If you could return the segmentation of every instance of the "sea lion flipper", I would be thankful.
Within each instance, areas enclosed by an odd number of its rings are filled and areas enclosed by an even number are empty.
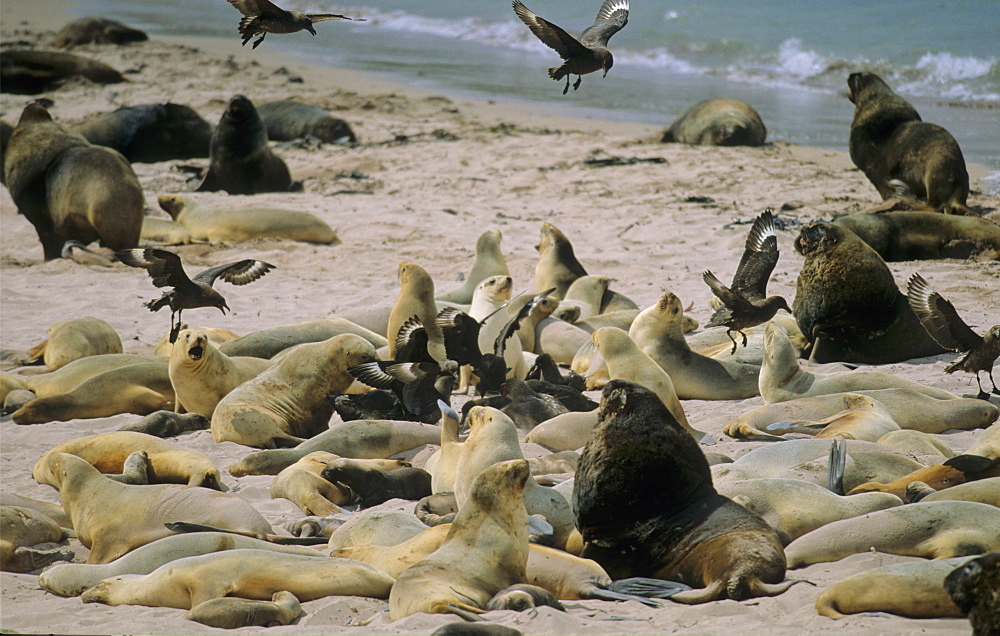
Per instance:
[[[632,577],[615,581],[608,587],[609,591],[629,596],[629,600],[640,600],[630,597],[640,597],[646,599],[653,599],[657,598],[668,599],[680,592],[692,590],[690,586],[679,582],[653,578],[639,577]]]
[[[210,167],[205,174],[201,183],[195,191],[198,192],[213,192],[222,189],[214,172]]]
[[[836,438],[831,445],[828,464],[828,470],[827,489],[839,495],[846,495],[843,483],[847,457],[846,446],[846,440],[842,438]]]

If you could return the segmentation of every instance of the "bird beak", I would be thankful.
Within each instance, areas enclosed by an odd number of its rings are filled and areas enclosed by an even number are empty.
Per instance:
[[[312,26],[311,25],[307,27],[307,30],[314,36],[316,36],[316,32]]]
[[[219,308],[221,312],[222,312],[225,316],[228,309],[229,311],[229,308],[227,304],[223,303]]]

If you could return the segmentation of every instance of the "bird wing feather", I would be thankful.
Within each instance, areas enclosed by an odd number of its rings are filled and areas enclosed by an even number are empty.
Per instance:
[[[360,382],[374,388],[391,390],[395,387],[398,388],[399,381],[391,375],[386,372],[384,368],[384,362],[374,361],[351,366],[347,368],[348,373]]]
[[[248,284],[260,278],[276,267],[266,262],[252,259],[245,259],[240,261],[214,267],[204,270],[195,276],[194,281],[212,286],[217,278],[235,285],[240,286]]]
[[[192,282],[184,270],[179,257],[174,252],[152,248],[136,248],[118,251],[116,255],[119,260],[129,266],[146,269],[155,287],[172,287],[179,289],[192,286]]]
[[[750,300],[761,300],[765,298],[768,280],[779,258],[775,228],[772,214],[769,208],[757,217],[748,235],[745,250],[733,279],[732,290]]]
[[[312,23],[331,20],[365,21],[365,19],[353,18],[338,14],[329,14],[325,13],[323,14],[306,14]]]
[[[964,322],[951,303],[935,291],[919,273],[914,273],[907,284],[907,298],[912,309],[930,336],[942,347],[957,352],[965,352],[981,344],[983,339]]]
[[[712,290],[715,295],[720,299],[728,310],[740,312],[753,311],[754,307],[749,301],[723,284],[719,280],[710,270],[703,273],[703,280]]]
[[[590,51],[575,38],[558,26],[536,15],[518,0],[514,0],[512,4],[515,13],[529,28],[538,39],[558,53],[564,60],[578,54],[586,54]]]
[[[610,38],[627,24],[629,12],[629,0],[605,0],[595,19],[595,23],[581,34],[580,42],[585,45],[606,46]]]

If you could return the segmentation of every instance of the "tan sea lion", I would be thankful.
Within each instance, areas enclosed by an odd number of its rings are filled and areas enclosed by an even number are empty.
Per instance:
[[[422,523],[411,513],[398,510],[383,510],[373,509],[360,512],[331,532],[327,546],[331,550],[364,545],[393,546],[401,544],[426,530],[427,526]],[[392,576],[397,576],[392,571],[382,569]],[[338,554],[330,554],[334,556],[346,556]]]
[[[442,403],[438,405],[441,406],[442,415],[440,423],[440,450],[428,462],[426,468],[432,475],[432,493],[454,492],[457,468],[463,444],[459,437],[460,419],[456,412]]]
[[[541,240],[535,249],[540,253],[535,272],[536,293],[555,287],[556,291],[549,295],[554,299],[561,300],[574,280],[582,276],[586,276],[587,272],[575,257],[572,245],[566,236],[552,224],[544,222],[541,229]]]
[[[679,399],[731,400],[748,398],[758,395],[758,379],[760,368],[756,365],[712,359],[692,351],[685,339],[682,328],[683,316],[683,306],[679,298],[671,292],[665,292],[658,301],[638,315],[627,333],[639,348],[668,373]]]
[[[105,321],[95,317],[87,316],[64,321],[56,322],[49,326],[47,339],[29,351],[29,355],[35,360],[41,359],[50,371],[56,370],[75,360],[92,355],[124,353],[120,337],[113,327]]]
[[[585,412],[570,412],[555,417],[540,424],[527,433],[525,441],[541,445],[553,451],[566,451],[578,449],[584,445],[599,421],[598,410]]]
[[[556,313],[556,317],[561,317],[557,314],[566,307],[578,306],[581,310],[577,320],[590,318],[601,313],[601,307],[604,294],[609,288],[611,281],[610,277],[586,275],[579,277],[572,282],[567,289]]]
[[[923,482],[910,482],[906,487],[906,499],[911,502],[956,501],[972,501],[987,504],[1000,508],[1000,477],[990,477],[968,482],[938,490],[934,489]]]
[[[842,393],[845,410],[818,421],[805,421],[801,420],[781,422],[768,426],[767,430],[778,435],[790,432],[812,434],[817,438],[841,438],[876,442],[886,434],[901,430],[898,424],[893,420],[891,412],[883,405],[869,396],[853,393]]]
[[[162,104],[143,104],[121,107],[111,112],[94,115],[72,128],[73,132],[80,134],[93,144],[114,149],[131,162],[150,163],[173,160],[209,157],[212,126],[193,109],[186,105],[168,103]]]
[[[495,343],[500,334],[513,317],[512,312],[516,313],[521,308],[510,307],[511,296],[513,289],[513,278],[504,275],[490,277],[482,281],[476,288],[468,313],[471,318],[481,322],[478,337],[478,345],[483,354],[495,352]],[[508,371],[506,375],[509,378],[523,379],[527,372],[520,338],[510,338],[505,341],[503,355]],[[507,309],[500,308],[508,305]]]
[[[61,505],[21,496],[15,493],[5,492],[0,494],[0,506],[10,506],[34,510],[54,521],[63,528],[72,529],[72,525]]]
[[[299,601],[290,591],[278,591],[273,594],[270,601],[265,601],[226,597],[209,600],[195,606],[185,615],[186,619],[217,628],[232,629],[249,626],[269,627],[290,624],[304,614]]]
[[[947,459],[955,455],[954,451],[943,441],[937,437],[920,431],[903,429],[887,433],[880,438],[876,442],[903,452],[915,455],[939,455]]]
[[[906,184],[917,197],[924,198],[934,209],[953,214],[969,214],[966,204],[969,188],[969,178],[962,152],[953,136],[940,126],[923,122],[913,106],[897,94],[876,74],[869,72],[854,72],[848,76],[849,98],[856,106],[850,132],[849,149],[852,161],[868,178],[885,200],[896,191],[891,180],[899,180]]]
[[[567,364],[573,363],[572,369],[583,375],[587,368],[582,368],[573,362],[582,347],[591,343],[591,333],[579,327],[549,316],[539,321],[535,331],[535,341],[534,352],[539,353],[549,353],[556,363]]]
[[[203,488],[193,488],[172,484],[150,485],[127,485],[108,479],[84,459],[63,452],[48,455],[46,462],[37,465],[33,477],[40,483],[50,485],[59,490],[61,501],[81,543],[90,549],[88,563],[107,563],[138,547],[172,534],[164,523],[182,521],[247,532],[260,538],[272,532],[270,525],[250,504],[234,496]]]
[[[57,560],[71,560],[74,554],[58,551],[46,551],[34,549],[30,547],[41,543],[60,542],[68,536],[66,530],[49,517],[33,509],[2,505],[0,511],[0,571],[26,573],[43,567]]]
[[[338,246],[341,242],[335,231],[326,223],[309,212],[276,208],[254,207],[245,207],[226,209],[203,207],[190,197],[175,195],[162,195],[158,197],[158,204],[180,225],[189,231],[193,240],[214,243],[225,243],[270,238]]]
[[[542,353],[536,350],[538,340],[537,335],[538,327],[541,322],[550,316],[559,305],[559,301],[546,297],[540,301],[532,308],[527,317],[520,322],[517,333],[521,343],[523,352],[536,353]]]
[[[208,327],[200,327],[199,329],[208,335],[209,341],[217,347],[220,347],[231,340],[240,339],[239,335],[227,329]],[[154,348],[154,355],[166,357],[168,362],[171,354],[173,344],[170,340],[170,333],[168,330]],[[178,329],[178,333],[182,330],[190,328],[188,324],[182,322]],[[242,354],[226,351],[227,355],[233,356]],[[253,356],[256,357],[265,357],[263,356]]]
[[[685,109],[665,130],[660,143],[676,142],[695,145],[730,146],[760,146],[765,143],[766,128],[758,113],[749,105],[738,100],[725,98],[715,98],[702,101]]]
[[[307,515],[327,516],[344,512],[340,506],[350,503],[354,494],[347,488],[323,478],[321,474],[328,462],[340,458],[336,455],[322,451],[314,451],[280,472],[271,483],[270,494],[272,499],[283,498],[293,502]]]
[[[967,258],[975,254],[992,255],[993,260],[1000,257],[1000,225],[987,219],[973,217],[946,215],[923,211],[895,211],[890,213],[878,214],[865,213],[848,215],[836,218],[832,223],[851,230],[878,253],[886,262],[947,258]]]
[[[90,44],[111,44],[120,45],[135,42],[140,42],[148,40],[148,36],[141,30],[130,27],[112,19],[96,17],[84,17],[70,22],[63,26],[55,35],[52,41],[52,45],[58,48],[68,48],[79,45]]]
[[[186,228],[170,220],[149,216],[144,216],[140,236],[141,241],[145,244],[168,245],[184,245],[194,242],[191,234]]]
[[[221,351],[231,356],[250,356],[264,358],[271,358],[295,345],[310,342],[318,342],[347,333],[353,333],[369,341],[375,348],[385,347],[389,343],[386,338],[346,319],[335,316],[314,318],[300,323],[263,329],[219,345]]]
[[[905,500],[908,499],[906,493],[910,483],[920,482],[936,490],[942,490],[967,482],[990,477],[1000,477],[1000,462],[974,455],[962,454],[930,466],[923,467],[892,480],[873,480],[854,487],[848,494],[868,492],[890,492]]]
[[[257,107],[258,113],[266,125],[269,140],[277,141],[288,141],[310,137],[314,137],[325,143],[340,144],[353,143],[357,141],[357,137],[347,122],[334,116],[329,112],[321,108],[289,100],[282,100],[263,103]]]
[[[52,90],[74,78],[81,77],[97,84],[111,84],[125,82],[125,77],[117,70],[105,64],[92,59],[67,53],[30,49],[6,49],[0,55],[0,80],[4,85],[4,92],[31,95]]]
[[[76,360],[53,372],[39,374],[25,378],[25,387],[33,391],[40,397],[45,397],[66,393],[85,381],[111,370],[130,365],[142,363],[159,364],[166,368],[168,359],[154,355],[122,353],[123,354],[105,354],[90,356]]]
[[[527,462],[522,459],[502,462],[489,467],[476,477],[468,499],[461,507],[441,547],[400,575],[389,594],[390,619],[394,621],[417,612],[450,613],[455,608],[478,614],[482,612],[490,599],[502,589],[525,580],[525,568],[528,556],[528,524],[522,496],[524,485],[530,476]]]
[[[446,358],[444,347],[443,332],[435,320],[438,312],[434,299],[434,284],[429,274],[421,266],[408,262],[402,262],[398,267],[398,276],[401,288],[389,317],[386,335],[389,347],[388,358],[395,359],[396,351],[396,339],[402,325],[413,317],[417,318],[423,326],[428,338],[428,353],[436,360],[442,361]]]
[[[630,328],[635,319],[640,313],[638,309],[625,309],[598,314],[593,316],[575,321],[573,325],[591,333],[605,326],[611,326],[619,328],[626,331]],[[685,316],[685,323],[689,325],[686,320],[693,320]]]
[[[471,304],[473,294],[477,286],[485,279],[494,276],[510,274],[506,261],[501,248],[502,233],[499,229],[493,228],[482,233],[477,239],[475,260],[471,269],[460,287],[437,296],[437,300],[451,303],[466,304]]]
[[[226,597],[234,597],[255,600],[270,600],[275,593],[285,589],[304,602],[333,595],[347,595],[386,598],[394,582],[389,576],[365,564],[323,556],[308,556],[263,550],[238,549],[182,558],[160,567],[148,574],[126,574],[106,579],[83,593],[80,599],[85,603],[97,602],[115,606],[126,604],[189,609],[209,600]]]
[[[169,360],[168,373],[176,398],[176,410],[195,413],[211,418],[219,401],[237,387],[273,366],[272,361],[254,357],[229,356],[219,350],[211,341],[208,333],[200,329],[187,329],[180,332],[172,346]]]
[[[897,286],[889,269],[875,251],[848,229],[829,223],[816,222],[805,225],[795,241],[795,249],[806,258],[796,282],[796,293],[792,309],[801,330],[812,343],[811,360],[818,363],[837,361],[878,364],[896,362],[945,352],[943,348],[928,335]]]
[[[334,393],[343,393],[355,380],[346,370],[350,366],[376,360],[375,348],[361,337],[351,334],[343,334],[321,342],[301,345],[273,367],[237,387],[219,402],[212,417],[212,434],[217,442],[230,441],[260,448],[295,445],[326,430],[333,410],[326,397]]]
[[[871,513],[831,523],[809,533],[792,542],[785,549],[789,569],[817,563],[836,561],[852,554],[873,550],[887,553],[936,559],[972,555],[1000,549],[1000,509],[986,504],[962,501],[941,501],[926,503],[916,503]]]

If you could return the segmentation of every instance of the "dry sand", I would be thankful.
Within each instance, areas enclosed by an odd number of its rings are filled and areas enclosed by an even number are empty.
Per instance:
[[[333,247],[269,240],[218,246],[184,246],[176,249],[191,269],[253,256],[274,263],[278,268],[249,287],[221,285],[234,312],[226,317],[206,308],[184,315],[191,325],[223,327],[241,333],[333,314],[348,315],[392,303],[397,293],[396,266],[402,260],[416,261],[432,274],[440,291],[451,289],[471,265],[475,239],[487,227],[503,230],[503,246],[517,290],[531,291],[541,222],[555,223],[573,242],[577,256],[590,273],[614,276],[614,288],[646,308],[667,288],[695,307],[689,312],[703,324],[711,314],[701,272],[708,268],[728,281],[742,252],[748,225],[726,226],[772,207],[785,219],[802,222],[870,208],[879,200],[873,188],[844,153],[789,146],[777,140],[764,148],[707,148],[655,143],[659,130],[650,127],[565,119],[524,106],[475,103],[388,84],[360,74],[310,68],[262,49],[241,48],[234,32],[233,40],[155,40],[125,48],[86,46],[76,50],[127,72],[129,83],[109,86],[72,85],[52,93],[54,118],[67,124],[124,105],[172,101],[190,105],[214,124],[231,96],[241,92],[256,101],[295,98],[332,110],[352,125],[361,142],[357,147],[324,146],[318,150],[279,148],[306,193],[239,196],[199,194],[200,203],[229,208],[266,205],[310,211],[336,228],[344,244]],[[649,609],[637,603],[569,602],[567,615],[545,608],[530,613],[492,612],[486,617],[531,633],[968,633],[966,620],[911,620],[878,613],[834,621],[817,615],[812,603],[827,585],[864,569],[913,559],[876,554],[865,554],[788,573],[817,585],[799,584],[780,597]],[[1,347],[23,350],[44,339],[49,323],[87,314],[107,320],[122,335],[126,352],[149,353],[168,328],[168,316],[146,312],[141,303],[159,295],[142,272],[123,266],[83,266],[63,259],[46,263],[32,227],[16,211],[5,188],[0,196]],[[6,632],[107,633],[199,633],[217,631],[185,620],[181,610],[87,605],[39,590],[36,575],[3,573],[0,626]],[[137,416],[124,416],[17,427],[6,417],[0,422],[2,491],[58,502],[58,493],[31,480],[31,466],[46,449],[74,437],[115,430]],[[994,322],[1000,302],[1000,263],[944,260],[889,264],[900,286],[917,270],[954,303],[964,318],[981,330]],[[390,624],[385,601],[334,596],[302,604],[307,614],[294,625],[270,629],[268,633],[427,633],[453,618],[420,614]],[[45,39],[67,19],[65,2],[4,3],[3,41]],[[944,355],[876,368],[960,394],[976,393],[969,375],[941,373],[954,356]],[[157,195],[192,191],[176,163],[207,164],[202,161],[134,165],[146,193],[149,214],[166,217],[156,206]],[[253,503],[276,527],[301,515],[290,502],[269,499],[270,477],[234,478],[224,475],[235,494]],[[683,403],[691,424],[722,439],[721,428],[737,415],[762,404],[760,397],[743,401]],[[780,259],[768,289],[791,300],[801,260],[792,247],[797,228],[779,232]],[[249,451],[233,443],[214,444],[208,430],[180,436],[176,443],[204,451],[223,469]],[[2,118],[15,123],[28,97],[3,95]],[[590,167],[585,159],[615,157],[664,160],[613,167]],[[996,221],[1000,198],[974,194],[969,201]],[[761,444],[728,440],[713,449],[736,457]],[[958,452],[971,444],[973,431],[942,435]],[[77,562],[86,560],[87,550],[71,539]],[[411,505],[396,501],[384,506],[406,510]],[[986,171],[973,167],[973,186]],[[711,197],[708,203],[688,202],[688,197]]]

